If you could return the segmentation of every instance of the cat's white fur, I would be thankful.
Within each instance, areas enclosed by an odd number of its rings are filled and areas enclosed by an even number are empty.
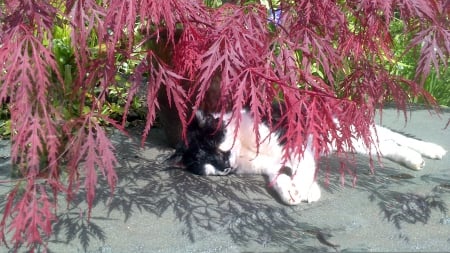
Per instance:
[[[284,163],[283,158],[283,147],[279,144],[277,134],[272,132],[265,124],[261,123],[258,130],[261,137],[261,142],[258,149],[256,142],[256,135],[254,131],[254,121],[249,112],[242,110],[241,115],[241,120],[237,129],[237,122],[228,114],[222,116],[227,129],[225,139],[218,148],[223,151],[230,151],[230,164],[237,174],[260,174],[267,175],[271,184],[284,203],[291,205],[295,205],[301,202],[311,202],[319,200],[321,193],[319,186],[316,181],[316,163],[311,137],[310,135],[304,152],[301,157],[292,157]],[[377,146],[373,145],[367,147],[361,139],[353,139],[352,144],[355,152],[368,155],[378,153],[383,157],[404,165],[414,170],[421,170],[425,164],[422,156],[433,159],[441,159],[446,154],[446,150],[439,145],[410,138],[378,125],[371,129],[372,140],[378,140]],[[279,172],[284,165],[292,170],[292,176]],[[214,173],[214,167],[209,168],[205,164],[205,170]],[[335,149],[331,143],[331,151]],[[296,152],[289,152],[296,155]],[[218,118],[219,114],[214,116]]]

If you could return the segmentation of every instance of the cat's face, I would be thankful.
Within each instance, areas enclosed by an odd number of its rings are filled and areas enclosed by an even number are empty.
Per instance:
[[[211,115],[204,115],[203,113],[199,112],[188,127],[187,134],[187,143],[180,143],[172,159],[176,159],[189,171],[195,174],[202,175],[227,175],[233,170],[230,164],[230,151],[224,151],[219,148],[226,135],[226,130],[223,125],[219,126],[219,119],[218,119]]]

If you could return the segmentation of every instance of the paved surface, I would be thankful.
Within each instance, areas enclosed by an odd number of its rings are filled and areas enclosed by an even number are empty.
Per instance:
[[[321,252],[402,251],[439,252],[450,251],[450,191],[450,154],[439,161],[427,160],[425,169],[418,173],[383,159],[384,169],[376,164],[375,174],[371,174],[367,157],[357,156],[353,162],[348,162],[348,170],[358,173],[356,185],[352,188],[352,177],[346,173],[345,186],[341,184],[338,158],[330,158],[322,161],[320,180],[323,191],[320,202],[291,207],[283,205],[274,199],[262,176],[199,177],[180,170],[166,167],[162,162],[171,150],[164,147],[164,138],[159,129],[154,129],[145,148],[139,149],[139,137],[128,138],[118,134],[113,135],[122,165],[117,171],[121,180],[112,198],[104,182],[98,190],[97,198],[90,222],[86,222],[86,205],[83,194],[68,209],[62,202],[59,211],[59,221],[55,225],[55,233],[48,245],[49,252],[95,252],[102,253],[155,252]],[[450,151],[450,128],[444,129],[450,115],[450,110],[444,110],[440,118],[426,110],[412,109],[406,128],[402,115],[391,109],[386,109],[383,114],[383,125],[421,139],[438,143]],[[9,175],[7,159],[3,159],[3,164],[0,168],[0,176],[3,180]],[[0,183],[0,198],[5,195],[9,185]],[[3,145],[0,150],[7,157],[8,145]],[[0,252],[9,252],[1,247]]]

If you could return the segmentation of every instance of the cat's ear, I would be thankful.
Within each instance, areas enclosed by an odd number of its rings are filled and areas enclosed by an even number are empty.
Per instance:
[[[207,119],[203,111],[201,110],[197,110],[195,113],[196,121],[197,119],[198,125],[201,129],[202,128],[205,126]]]

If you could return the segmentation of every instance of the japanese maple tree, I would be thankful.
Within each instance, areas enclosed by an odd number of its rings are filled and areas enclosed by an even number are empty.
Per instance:
[[[220,1],[205,1],[181,0],[102,0],[10,0],[0,3],[0,101],[9,107],[11,118],[12,165],[20,175],[6,200],[0,225],[0,236],[6,245],[31,248],[44,243],[52,233],[52,223],[57,217],[57,199],[63,193],[69,201],[82,186],[86,189],[88,205],[92,207],[99,174],[106,177],[112,192],[117,180],[114,148],[103,128],[107,125],[124,130],[125,121],[134,96],[143,88],[146,94],[147,116],[142,138],[146,139],[160,108],[167,107],[175,111],[183,133],[196,108],[220,112],[231,111],[237,116],[242,108],[248,107],[255,118],[255,130],[263,118],[272,118],[272,103],[285,103],[280,125],[272,128],[285,127],[284,139],[288,148],[303,145],[305,134],[314,134],[316,150],[327,152],[325,143],[336,141],[339,147],[350,144],[350,124],[369,143],[368,127],[373,123],[375,110],[381,109],[385,100],[393,100],[403,110],[412,97],[421,96],[434,106],[434,100],[422,87],[431,69],[448,63],[450,51],[450,2],[446,0],[386,0],[338,1],[327,0],[229,1],[221,6]],[[420,50],[415,80],[408,80],[391,72],[398,60],[393,52],[390,24],[394,19],[403,21],[405,37],[412,38],[406,50]],[[133,62],[131,83],[122,123],[115,122],[101,109],[107,106],[110,88],[119,85],[116,76],[123,62]],[[70,72],[56,57],[54,34],[62,26],[70,32],[69,46],[73,59]],[[209,93],[214,95],[214,103],[209,103]],[[333,123],[333,116],[340,121],[339,127]]]

